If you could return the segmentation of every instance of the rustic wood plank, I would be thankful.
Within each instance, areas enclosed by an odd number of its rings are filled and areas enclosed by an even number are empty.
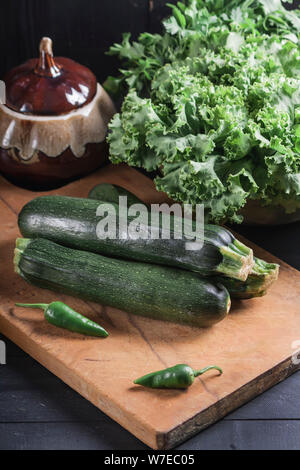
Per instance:
[[[0,402],[6,405],[0,407],[0,423],[11,422],[68,422],[98,421],[101,422],[106,419],[105,415],[97,408],[69,387],[30,357],[26,355],[26,357],[8,357],[6,366],[0,366]]]
[[[0,424],[0,450],[111,450],[116,450],[116,424],[103,415],[105,419],[99,423],[90,422],[72,423],[33,423],[29,424],[19,423],[10,423]],[[124,429],[119,426],[118,433],[118,450],[144,450],[148,448],[145,445]]]
[[[178,449],[184,448],[184,450],[279,450],[299,450],[300,422],[290,420],[268,421],[233,421],[231,422],[223,420],[212,427],[205,430],[196,438],[191,439],[183,445],[178,447]]]
[[[22,423],[16,424],[0,424],[0,450],[116,450],[116,434],[115,423],[113,427],[109,423],[100,423],[86,422],[84,423],[36,423],[26,424]],[[205,450],[299,450],[300,421],[281,420],[279,421],[222,421],[207,429],[198,436],[177,447],[178,450],[190,451]],[[147,450],[148,448],[123,429],[118,429],[118,450]]]
[[[11,341],[0,333],[0,340],[4,341],[6,346],[6,354],[7,358],[22,357],[28,357],[26,353],[24,351]],[[1,368],[0,371],[1,373]]]
[[[147,177],[134,169],[124,164],[116,165],[111,164],[82,179],[67,185],[62,188],[53,191],[35,192],[14,186],[4,178],[0,176],[0,185],[1,189],[0,196],[0,201],[13,213],[15,217],[11,216],[13,221],[17,219],[17,215],[25,203],[34,197],[51,194],[60,194],[70,196],[75,196],[86,197],[92,187],[101,182],[107,182],[120,185],[136,194],[141,199],[146,203],[152,203],[169,202],[170,200],[164,193],[156,191],[154,183]],[[137,180],[140,183],[136,184]]]
[[[16,224],[17,214],[23,204],[37,194],[13,186],[1,179],[1,195],[0,208],[2,215],[1,247],[4,257],[1,267],[5,269],[4,290],[1,297],[0,330],[68,384],[150,446],[154,448],[169,448],[199,431],[294,372],[299,366],[291,363],[292,348],[291,344],[300,325],[298,302],[300,291],[300,273],[282,262],[279,281],[265,298],[235,302],[232,312],[227,319],[211,328],[204,330],[159,322],[144,318],[135,317],[110,308],[103,310],[101,306],[65,296],[58,297],[86,315],[100,322],[111,334],[106,340],[87,338],[61,330],[45,323],[39,311],[23,310],[14,307],[14,301],[53,301],[53,293],[28,286],[24,281],[13,273],[12,262],[14,240],[18,232]],[[133,379],[149,370],[155,370],[179,362],[186,362],[195,367],[210,363],[219,363],[226,372],[222,377],[215,378],[213,374],[200,380],[186,392],[176,391],[154,391],[131,386]],[[162,196],[155,192],[153,182],[128,167],[122,165],[108,167],[82,180],[73,183],[53,193],[85,196],[92,185],[101,180],[123,185],[148,202],[158,201]],[[257,247],[256,254],[271,261],[277,259]],[[117,387],[112,370],[117,370]]]
[[[116,58],[107,56],[105,53],[113,43],[120,42],[122,34],[130,31],[135,39],[142,31],[161,32],[161,20],[170,14],[170,9],[165,4],[170,3],[176,3],[177,0],[112,0],[88,0],[61,0],[58,7],[57,3],[50,0],[11,0],[0,3],[0,15],[3,19],[0,32],[0,79],[11,68],[36,55],[40,38],[46,35],[51,36],[54,41],[54,50],[56,54],[70,57],[90,67],[102,82],[109,74],[116,74],[120,64]],[[299,0],[295,0],[293,5],[286,4],[287,8],[296,8],[299,4]],[[9,43],[9,54],[6,48]]]
[[[0,410],[0,423],[9,422],[63,422],[102,421],[104,414],[89,402],[82,397],[30,357],[12,357],[8,355],[7,365],[0,368],[0,402],[5,404]],[[300,420],[299,398],[300,372],[298,372],[279,384],[227,416],[225,420],[259,420],[289,419]]]
[[[39,42],[42,36],[50,36],[54,43],[54,54],[69,57],[91,68],[101,82],[110,74],[116,74],[119,67],[118,59],[107,56],[105,53],[113,43],[120,42],[123,32],[131,31],[133,39],[137,37],[139,33],[145,31],[148,25],[148,0],[60,0],[59,4],[50,0],[11,0],[0,3],[0,16],[3,20],[0,32],[0,79],[12,67],[22,63],[29,58],[37,56]],[[7,48],[9,43],[9,52]]]
[[[300,420],[299,399],[300,375],[299,371],[282,382],[276,385],[269,390],[230,414],[223,419],[227,420],[279,420],[281,419]],[[299,444],[300,442],[300,434],[299,436]]]

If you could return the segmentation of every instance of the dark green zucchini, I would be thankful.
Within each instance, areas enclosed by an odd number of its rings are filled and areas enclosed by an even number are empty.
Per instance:
[[[230,297],[227,290],[221,285],[214,285],[206,279],[201,278],[195,273],[178,269],[138,262],[113,259],[96,254],[64,247],[45,239],[17,239],[14,259],[15,271],[27,281],[39,287],[76,296],[136,314],[162,320],[177,322],[199,327],[206,327],[222,320],[230,310]]]
[[[222,283],[228,290],[231,296],[231,297],[243,299],[247,299],[255,297],[260,297],[266,294],[270,286],[277,280],[279,272],[279,265],[275,263],[270,263],[258,258],[254,258],[254,265],[247,279],[243,281],[222,276],[216,276],[212,278],[213,282]]]
[[[254,264],[250,273],[245,281],[222,276],[215,276],[213,281],[221,283],[227,288],[231,296],[235,298],[244,298],[244,299],[262,296],[266,294],[268,289],[278,278],[279,265],[272,263],[268,263],[263,260],[254,257]],[[88,197],[93,199],[118,203],[119,201],[119,196],[124,196],[125,194],[128,198],[128,205],[136,203],[144,203],[130,192],[118,186],[104,183],[100,183],[91,190]],[[220,229],[220,227],[215,225],[206,224],[206,236],[209,232],[213,235],[217,236],[224,244],[228,243],[228,231]],[[195,222],[192,227],[195,229]]]
[[[102,202],[108,202],[118,204],[120,196],[127,196],[128,207],[132,204],[144,204],[149,210],[150,206],[146,204],[132,193],[121,187],[116,185],[104,183],[101,183],[92,188],[88,195],[88,199],[93,199]],[[235,237],[226,229],[217,225],[209,224],[205,224],[205,238],[213,243],[217,243],[220,247],[223,245],[228,245],[235,242]],[[246,256],[249,252],[249,248],[242,244],[240,244]],[[174,221],[176,217],[170,213],[170,217],[174,227]],[[196,225],[195,221],[192,221],[192,227],[194,231],[196,229]],[[236,246],[240,243],[237,240]]]
[[[119,196],[127,196],[128,207],[132,204],[140,203],[141,204],[146,204],[141,200],[129,191],[119,186],[105,183],[101,183],[92,188],[88,195],[88,198],[100,201],[105,201],[119,204]],[[234,242],[234,238],[230,232],[224,228],[216,225],[206,224],[205,227],[205,237],[213,243],[218,243],[220,247],[227,244]],[[230,279],[234,279],[229,276],[228,287],[232,287],[233,293],[238,295],[239,291],[245,290],[249,287],[248,283],[245,287],[242,283],[245,282],[237,279],[231,283]],[[194,231],[196,228],[196,224],[193,220],[192,225]],[[177,218],[171,214],[170,216],[173,221]],[[150,204],[145,206],[149,208]],[[252,284],[251,278],[249,284]]]
[[[25,205],[19,215],[18,223],[22,235],[27,238],[46,238],[69,247],[121,258],[129,259],[178,267],[197,272],[204,276],[209,276],[217,273],[238,279],[245,280],[253,265],[253,251],[240,242],[226,229],[212,225],[208,225],[204,232],[204,243],[201,250],[191,251],[186,249],[186,239],[175,239],[175,231],[171,231],[171,239],[163,239],[161,227],[157,229],[159,233],[159,239],[151,239],[151,226],[147,220],[145,224],[140,224],[139,228],[146,238],[131,239],[127,234],[129,224],[136,219],[128,216],[127,225],[117,225],[118,233],[115,239],[110,238],[102,239],[97,236],[97,225],[102,218],[96,215],[97,209],[102,202],[97,200],[57,196],[43,196],[34,199]],[[117,215],[118,223],[119,208],[117,204],[110,203]],[[120,217],[123,221],[123,213],[120,209]],[[151,216],[147,212],[147,218]]]
[[[140,199],[130,192],[123,188],[119,186],[107,183],[100,183],[91,189],[88,195],[88,198],[91,199],[119,204],[119,196],[127,196],[127,202],[128,206],[138,203],[144,203]]]

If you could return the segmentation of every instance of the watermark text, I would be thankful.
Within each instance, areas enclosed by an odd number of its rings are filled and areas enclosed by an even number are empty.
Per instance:
[[[0,81],[0,104],[5,104],[6,102],[6,91],[5,82],[1,80]]]
[[[152,204],[148,207],[140,202],[127,207],[127,196],[119,196],[119,205],[110,203],[102,203],[97,207],[96,216],[100,218],[96,228],[97,237],[102,240],[109,239],[113,240],[117,239],[122,240],[136,240],[140,239],[147,240],[168,240],[172,239],[184,241],[186,250],[199,250],[203,247],[204,231],[204,208],[202,204],[197,204],[195,208],[190,204],[185,204],[181,205],[177,203],[171,205],[165,204]]]
[[[6,345],[4,341],[0,340],[0,365],[5,365],[6,363]]]

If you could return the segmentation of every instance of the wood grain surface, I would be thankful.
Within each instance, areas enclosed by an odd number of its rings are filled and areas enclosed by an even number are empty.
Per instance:
[[[111,333],[107,339],[86,338],[77,334],[58,329],[46,323],[40,311],[13,307],[16,301],[29,302],[47,302],[58,298],[54,293],[29,286],[13,272],[12,261],[15,238],[18,234],[17,215],[22,205],[38,194],[15,187],[1,178],[0,184],[2,228],[1,233],[1,284],[0,331],[64,381],[149,446],[161,449],[170,448],[214,422],[298,369],[299,365],[292,363],[292,343],[297,340],[300,324],[299,300],[300,290],[300,273],[282,262],[279,280],[264,298],[234,302],[231,314],[222,322],[209,329],[199,329],[137,317],[127,313],[70,297],[59,295],[60,299],[103,325]],[[157,202],[165,200],[162,194],[155,191],[152,181],[127,166],[110,166],[94,174],[54,192],[58,194],[85,196],[94,184],[103,181],[119,184],[132,191],[146,202]],[[225,370],[221,378],[212,373],[197,379],[188,391],[167,390],[161,391],[144,389],[131,383],[136,377],[150,371],[173,365],[183,361],[196,369],[215,362]],[[254,247],[256,255],[271,261],[279,261],[258,247]]]

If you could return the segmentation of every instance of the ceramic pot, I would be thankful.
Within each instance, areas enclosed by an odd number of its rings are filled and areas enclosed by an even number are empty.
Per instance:
[[[67,58],[59,57],[54,59],[52,52],[52,40],[44,37],[40,44],[40,58],[32,59],[10,71],[4,79],[6,86],[6,105],[0,105],[0,171],[11,181],[21,186],[38,190],[55,188],[89,173],[107,162],[108,150],[106,142],[108,123],[116,111],[113,102],[89,69]]]

